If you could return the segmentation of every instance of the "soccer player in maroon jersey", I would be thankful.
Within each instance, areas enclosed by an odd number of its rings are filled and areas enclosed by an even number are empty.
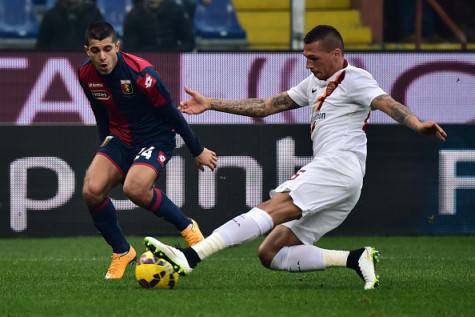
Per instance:
[[[128,264],[135,259],[136,253],[133,247],[128,243],[119,226],[115,208],[108,196],[113,187],[123,182],[123,192],[131,201],[173,224],[181,233],[188,245],[192,245],[202,240],[203,237],[195,221],[187,217],[154,183],[163,171],[174,150],[176,133],[180,134],[195,159],[197,165],[201,170],[206,166],[212,170],[216,169],[217,157],[215,153],[203,147],[177,108],[172,102],[169,92],[161,81],[158,73],[149,62],[139,57],[120,51],[120,45],[113,28],[109,23],[101,21],[90,24],[85,36],[85,51],[90,59],[79,68],[79,80],[95,115],[101,144],[86,173],[83,189],[83,196],[90,211],[95,225],[112,249],[112,261],[105,276],[106,279],[121,279]]]

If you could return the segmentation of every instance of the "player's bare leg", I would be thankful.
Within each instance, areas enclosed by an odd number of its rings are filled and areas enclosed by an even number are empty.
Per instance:
[[[83,187],[83,197],[88,206],[95,206],[103,202],[114,186],[116,186],[121,180],[123,176],[122,175],[117,168],[109,159],[102,155],[98,154],[93,159],[85,175]]]
[[[204,239],[197,223],[193,220],[189,218],[158,188],[154,186],[158,176],[155,169],[147,165],[135,164],[130,168],[125,180],[123,190],[127,197],[136,204],[152,212],[159,217],[163,218],[174,225],[180,232],[186,242],[189,246],[193,245]]]
[[[117,219],[116,211],[108,196],[112,188],[120,182],[123,176],[116,166],[106,157],[100,154],[95,156],[86,173],[83,188],[83,196],[89,209],[95,225],[106,241],[112,248],[113,253],[111,263],[105,275],[105,279],[122,279],[127,265],[135,259],[136,253],[132,246],[126,240],[118,224]]]
[[[130,168],[124,181],[123,190],[124,194],[133,202],[137,205],[142,207],[146,207],[150,202],[153,196],[153,186],[157,178],[157,174],[153,168],[143,165],[132,165]]]

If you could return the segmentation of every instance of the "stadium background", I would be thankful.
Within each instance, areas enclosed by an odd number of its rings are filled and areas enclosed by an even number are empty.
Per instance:
[[[401,53],[351,52],[346,55],[349,62],[370,71],[383,89],[408,106],[420,118],[434,120],[442,124],[449,134],[448,142],[441,143],[416,134],[379,112],[372,112],[368,129],[368,150],[367,173],[361,199],[349,219],[332,234],[458,234],[475,232],[475,126],[474,90],[475,58],[473,53]],[[81,197],[82,179],[98,145],[93,115],[77,81],[76,68],[84,59],[83,54],[55,53],[0,52],[1,137],[4,150],[0,152],[0,237],[15,237],[92,235],[95,231]],[[312,156],[308,130],[308,108],[259,120],[213,112],[188,118],[204,144],[218,152],[221,161],[217,172],[198,173],[188,152],[179,138],[177,151],[160,183],[170,197],[191,216],[198,219],[206,234],[225,221],[267,198],[269,190],[289,177]],[[298,53],[250,53],[221,53],[141,54],[155,64],[176,101],[187,97],[182,93],[184,85],[202,91],[205,95],[223,98],[265,97],[288,89],[307,76],[302,55]],[[117,189],[112,196],[116,199],[122,225],[127,234],[144,235],[148,234],[163,235],[176,234],[173,228],[132,204]]]
[[[0,221],[0,316],[157,316],[311,316],[474,316],[475,192],[475,51],[475,1],[466,0],[170,0],[180,5],[198,4],[192,23],[197,47],[191,52],[131,51],[153,62],[176,101],[185,98],[184,85],[218,98],[264,97],[286,90],[308,76],[301,51],[303,34],[316,24],[332,24],[343,34],[348,62],[371,72],[383,89],[405,104],[420,118],[437,120],[450,135],[445,144],[412,132],[378,111],[372,112],[368,129],[367,173],[360,201],[343,225],[317,242],[322,249],[351,250],[368,244],[376,247],[383,253],[377,267],[382,286],[376,291],[363,291],[361,281],[353,271],[333,269],[296,275],[264,269],[255,254],[261,239],[222,251],[179,282],[174,290],[146,291],[136,283],[133,264],[120,282],[104,280],[104,273],[110,262],[110,248],[96,231],[81,197],[82,178],[99,144],[93,115],[77,81],[77,68],[85,59],[81,38],[54,36],[57,47],[49,51],[36,49],[39,27],[46,12],[58,2],[88,6],[82,18],[89,20],[94,5],[122,36],[124,19],[129,9],[145,0],[0,0]],[[284,180],[311,158],[307,108],[258,120],[212,112],[188,118],[204,144],[217,151],[221,160],[217,173],[198,172],[182,140],[178,138],[176,152],[159,184],[174,202],[199,221],[206,235],[225,221],[267,198],[269,190]],[[125,199],[119,188],[112,193],[126,237],[139,253],[143,251],[143,235],[159,235],[164,242],[173,245],[184,243],[173,228]],[[434,4],[438,2],[461,32],[441,20]],[[75,29],[77,20],[67,18],[59,30]],[[80,16],[71,12],[58,18]]]

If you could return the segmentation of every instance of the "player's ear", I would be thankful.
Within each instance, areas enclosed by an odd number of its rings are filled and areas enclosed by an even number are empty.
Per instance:
[[[89,55],[89,49],[88,45],[84,45],[84,52],[87,54],[85,55]]]
[[[117,40],[115,44],[115,47],[118,52],[120,50],[120,46],[121,44],[120,40]]]
[[[335,48],[333,52],[334,56],[338,57],[342,56],[342,50],[339,48]]]

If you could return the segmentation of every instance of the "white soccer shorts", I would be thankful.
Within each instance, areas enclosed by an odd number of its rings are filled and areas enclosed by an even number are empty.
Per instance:
[[[312,244],[320,239],[323,235],[339,226],[346,218],[356,204],[360,196],[363,180],[363,172],[364,168],[355,154],[351,153],[339,153],[331,156],[314,158],[310,163],[304,166],[290,179],[271,191],[271,197],[277,192],[289,192],[294,204],[302,210],[302,215],[300,219],[287,222],[283,224],[291,230],[303,244]]]

